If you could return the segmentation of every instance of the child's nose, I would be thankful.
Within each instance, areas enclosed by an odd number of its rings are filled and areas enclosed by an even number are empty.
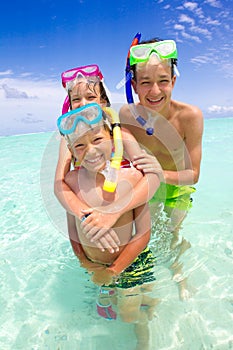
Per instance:
[[[90,153],[94,153],[95,151],[95,146],[90,143],[87,148],[87,151],[90,155]]]
[[[80,101],[80,107],[84,106],[88,104],[87,100],[86,100],[84,96]]]
[[[157,83],[155,82],[152,86],[151,90],[155,93],[159,93],[160,91],[160,89]]]

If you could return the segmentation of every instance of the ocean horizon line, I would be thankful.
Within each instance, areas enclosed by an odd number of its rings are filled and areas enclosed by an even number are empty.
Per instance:
[[[39,131],[27,132],[24,131],[20,132],[17,130],[15,134],[13,130],[12,133],[9,133],[9,131],[5,134],[4,135],[4,131],[1,130],[0,138],[6,137],[17,136],[31,135],[35,134],[52,133],[58,131],[57,129],[51,130],[48,129],[48,130]],[[233,117],[233,116],[210,116],[206,115],[208,116],[204,116],[204,120],[208,120],[212,119],[216,120],[228,119],[232,119]]]

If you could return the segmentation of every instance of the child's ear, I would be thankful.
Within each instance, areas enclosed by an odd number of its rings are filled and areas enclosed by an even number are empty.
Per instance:
[[[172,87],[173,89],[176,81],[176,76],[175,74],[172,78]]]
[[[131,83],[133,87],[135,93],[137,94],[137,87],[136,86],[137,84],[135,80],[132,80]]]

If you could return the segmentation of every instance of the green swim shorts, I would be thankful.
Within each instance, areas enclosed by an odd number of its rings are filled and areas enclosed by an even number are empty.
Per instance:
[[[154,268],[156,259],[151,250],[147,246],[138,256],[129,267],[126,268],[117,278],[114,283],[107,287],[113,288],[117,287],[118,288],[123,288],[125,289],[130,288],[147,283],[155,281],[156,279],[154,275]]]
[[[152,198],[149,202],[149,203],[160,202],[164,203],[164,205],[169,207],[187,211],[188,210],[192,207],[192,201],[191,194],[197,190],[194,187],[190,186],[181,186],[166,184],[162,182]]]

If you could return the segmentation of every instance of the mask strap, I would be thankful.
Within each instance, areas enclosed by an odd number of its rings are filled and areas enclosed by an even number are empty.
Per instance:
[[[70,104],[69,95],[67,95],[63,103],[62,110],[62,114],[64,114],[68,112],[70,108]]]

